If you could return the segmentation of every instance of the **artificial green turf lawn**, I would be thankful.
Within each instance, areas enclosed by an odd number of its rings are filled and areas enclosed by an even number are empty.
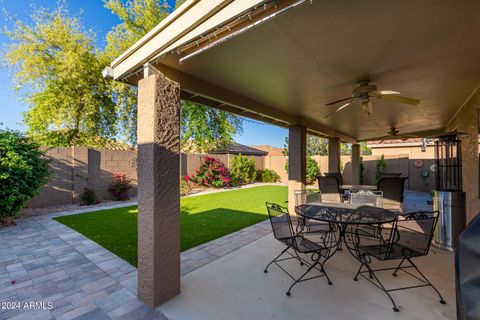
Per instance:
[[[183,251],[262,221],[269,218],[265,207],[265,201],[286,205],[287,201],[287,188],[283,186],[260,186],[256,187],[183,198],[181,200],[180,224],[181,240],[181,250]],[[55,219],[89,238],[133,265],[137,267],[137,219],[138,211],[136,206],[125,207],[59,217]]]

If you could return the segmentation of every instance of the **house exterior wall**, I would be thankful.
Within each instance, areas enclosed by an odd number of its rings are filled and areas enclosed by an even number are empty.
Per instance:
[[[435,159],[435,150],[433,142],[429,144],[425,152],[422,151],[420,145],[414,146],[402,146],[399,142],[399,146],[379,146],[371,147],[372,155],[377,156],[381,156],[382,154],[391,156],[400,155],[407,155],[411,159]]]
[[[466,193],[467,223],[475,217],[480,210],[479,187],[479,154],[478,135],[480,96],[480,89],[476,90],[450,122],[446,131],[452,131],[456,130],[468,134],[459,136],[462,141],[462,177],[463,189]]]

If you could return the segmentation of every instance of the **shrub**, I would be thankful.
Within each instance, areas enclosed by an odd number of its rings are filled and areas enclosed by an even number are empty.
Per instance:
[[[190,192],[190,187],[188,183],[189,177],[187,176],[183,178],[181,176],[180,181],[180,195],[183,196],[188,195]]]
[[[45,153],[40,150],[38,145],[19,132],[7,130],[0,130],[0,221],[7,219],[14,218],[31,198],[38,194],[41,186],[47,183],[50,174],[49,161],[44,157]]]
[[[260,177],[260,181],[262,182],[271,183],[279,182],[280,181],[280,177],[276,171],[269,169],[265,169],[263,170],[258,170],[258,171],[257,175]]]
[[[197,168],[194,174],[186,178],[187,181],[191,181],[198,185],[200,185],[208,187],[219,188],[231,185],[231,180],[229,172],[224,163],[214,158],[206,156],[198,169]]]
[[[376,162],[376,182],[378,182],[378,181],[385,172],[387,164],[383,154],[382,153],[380,160],[379,158]]]
[[[365,166],[363,161],[363,157],[361,155],[360,160],[360,183],[361,185],[364,184],[364,176]]]
[[[257,175],[256,167],[255,165],[255,161],[252,157],[248,157],[240,155],[238,156],[234,156],[231,162],[230,169],[230,173],[232,181],[236,184],[247,183],[251,183],[255,182]]]
[[[308,156],[307,155],[306,164],[306,182],[307,184],[311,184],[315,182],[316,180],[316,176],[318,175],[319,171],[318,164],[312,157]],[[288,174],[288,160],[286,161],[285,168],[285,169]]]
[[[131,183],[131,179],[128,179],[125,174],[118,174],[118,173],[114,175],[114,182],[109,186],[108,191],[114,196],[115,200],[120,201],[128,200],[129,199],[128,192],[132,187]]]
[[[99,203],[96,194],[94,190],[89,188],[85,188],[83,193],[81,196],[81,205],[93,205]]]

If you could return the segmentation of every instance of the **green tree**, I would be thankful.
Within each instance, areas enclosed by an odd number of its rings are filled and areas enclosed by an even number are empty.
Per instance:
[[[185,2],[187,0],[177,0],[175,6],[175,8],[177,8]]]
[[[328,139],[308,134],[307,135],[307,156],[322,155],[328,155]],[[289,142],[288,137],[285,137],[284,148],[284,155],[288,155]]]
[[[95,33],[84,29],[79,18],[70,15],[64,2],[59,0],[57,8],[52,11],[45,9],[38,9],[32,16],[32,24],[16,21],[14,27],[5,32],[12,40],[5,53],[4,62],[14,70],[15,87],[25,93],[23,99],[30,106],[23,119],[30,135],[36,136],[41,135],[40,141],[49,145],[56,145],[61,140],[62,144],[72,145],[80,142],[97,140],[98,137],[113,140],[120,137],[132,144],[136,144],[137,102],[137,88],[130,85],[103,79],[101,70],[132,45],[168,15],[172,11],[166,1],[150,0],[105,0],[105,6],[121,19],[121,23],[113,28],[107,35],[107,47],[102,51],[95,46]],[[242,131],[242,117],[189,102],[182,102],[181,134],[182,140],[191,140],[199,152],[231,142],[234,135]],[[50,131],[68,132],[66,139],[60,139]]]
[[[119,17],[122,22],[107,34],[107,43],[105,54],[110,61],[114,60],[155,26],[168,16],[171,9],[166,1],[150,0],[123,1],[119,0],[104,0],[106,7]],[[232,142],[234,135],[242,131],[242,118],[236,115],[187,101],[181,101],[181,138],[183,147],[193,144],[197,151],[206,151]],[[137,88],[121,83],[116,82],[112,85],[114,101],[119,107],[119,118],[132,142],[136,139]]]
[[[363,155],[371,155],[372,153],[372,152],[371,148],[368,147],[367,142],[362,142],[360,143],[361,153]]]
[[[314,183],[319,172],[319,169],[318,164],[311,156],[307,156],[306,161],[306,180],[307,184],[312,184]],[[288,175],[289,165],[288,158],[285,165],[285,170]]]
[[[78,17],[70,17],[63,2],[59,2],[57,8],[52,11],[40,9],[31,15],[32,24],[16,21],[14,27],[5,32],[13,42],[6,47],[3,61],[14,70],[15,89],[24,92],[22,98],[30,107],[23,116],[30,135],[44,134],[51,130],[69,129],[67,140],[72,142],[80,132],[112,138],[117,134],[117,112],[110,93],[110,83],[102,78],[101,71],[107,61],[102,59],[94,43],[95,36],[93,32],[83,28]]]

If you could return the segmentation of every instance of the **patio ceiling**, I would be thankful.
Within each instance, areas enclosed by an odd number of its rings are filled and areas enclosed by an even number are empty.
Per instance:
[[[403,133],[429,134],[442,131],[480,82],[480,40],[480,2],[474,0],[458,2],[454,0],[442,1],[323,1],[304,2],[287,11],[199,53],[180,63],[179,59],[197,49],[191,48],[182,53],[171,51],[191,42],[196,32],[224,24],[226,20],[244,13],[246,9],[264,1],[246,1],[238,8],[240,1],[210,1],[212,7],[204,10],[202,22],[197,25],[190,19],[175,43],[168,36],[168,30],[160,31],[165,40],[144,39],[112,64],[115,77],[134,84],[138,78],[132,72],[142,68],[142,64],[156,58],[154,65],[169,77],[182,83],[183,97],[247,116],[282,125],[303,124],[313,132],[330,136],[337,136],[346,141],[369,140],[381,137],[393,126]],[[375,115],[369,116],[363,113],[360,105],[355,105],[325,118],[336,106],[324,106],[328,102],[349,96],[358,81],[369,78],[381,90],[394,90],[422,101],[417,107],[378,100],[373,101]],[[180,22],[181,16],[200,12],[199,6],[209,2],[189,0],[180,8],[173,24]],[[295,1],[277,1],[278,8],[265,7],[267,11],[285,9]],[[131,59],[132,53],[137,52],[140,59]],[[160,47],[170,51],[159,52]]]

